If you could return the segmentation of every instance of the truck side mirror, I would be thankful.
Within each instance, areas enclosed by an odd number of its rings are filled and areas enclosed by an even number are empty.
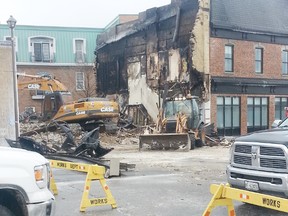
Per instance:
[[[278,120],[274,120],[273,124],[272,122],[271,128],[277,128],[282,122],[282,120],[276,119]]]

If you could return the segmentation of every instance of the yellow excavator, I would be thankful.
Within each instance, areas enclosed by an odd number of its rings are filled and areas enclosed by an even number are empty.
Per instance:
[[[91,130],[99,126],[105,126],[105,122],[116,122],[119,117],[119,106],[117,102],[104,98],[96,98],[94,97],[84,98],[74,101],[72,96],[64,84],[63,84],[58,80],[49,75],[42,76],[36,75],[18,74],[18,76],[22,76],[26,77],[24,81],[18,79],[18,90],[41,90],[49,93],[45,94],[42,106],[42,121],[52,121],[50,120],[62,121],[68,123],[78,123],[86,130]]]

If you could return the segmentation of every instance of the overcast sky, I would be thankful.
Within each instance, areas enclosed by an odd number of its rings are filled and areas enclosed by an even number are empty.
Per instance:
[[[88,27],[103,28],[119,14],[136,14],[149,8],[162,6],[168,4],[170,4],[171,0],[51,0],[47,1],[41,0],[7,0],[1,1],[0,12],[0,23],[5,24],[11,14],[17,20],[17,24],[22,25],[33,25],[56,26]]]

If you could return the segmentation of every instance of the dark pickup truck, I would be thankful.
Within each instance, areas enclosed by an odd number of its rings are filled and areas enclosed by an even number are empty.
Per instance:
[[[228,183],[234,187],[240,188],[253,191],[279,193],[283,193],[287,198],[288,194],[288,166],[287,168],[288,160],[288,118],[279,123],[276,128],[252,133],[247,135],[236,138],[231,147],[230,163],[227,167],[227,175]]]

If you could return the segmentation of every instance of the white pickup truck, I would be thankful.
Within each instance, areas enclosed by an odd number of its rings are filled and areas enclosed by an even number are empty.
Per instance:
[[[50,179],[50,169],[49,162],[41,155],[37,153],[20,149],[0,146],[0,216],[51,216],[55,214],[55,198],[49,189]]]

